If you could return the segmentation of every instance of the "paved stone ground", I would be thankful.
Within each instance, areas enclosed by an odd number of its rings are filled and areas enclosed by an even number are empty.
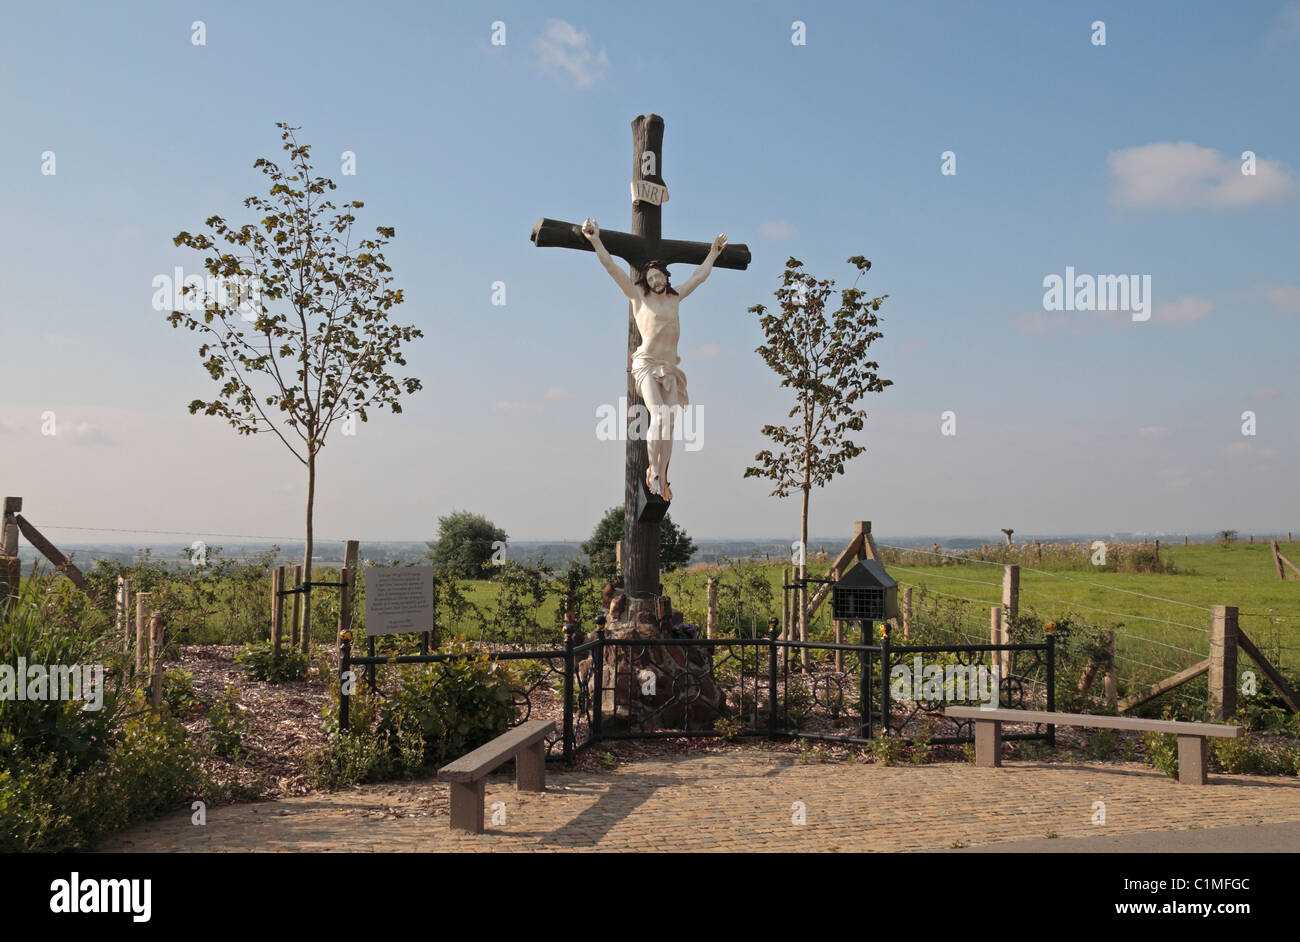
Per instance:
[[[1183,832],[1199,828],[1265,826],[1300,821],[1300,783],[1294,778],[1212,775],[1208,787],[1184,786],[1142,764],[1071,765],[1009,760],[1002,769],[979,769],[964,763],[887,767],[856,762],[806,763],[794,756],[742,753],[637,760],[608,772],[550,770],[545,794],[515,793],[509,769],[487,781],[487,803],[504,802],[507,821],[478,836],[452,833],[447,825],[447,788],[429,780],[209,809],[206,826],[194,826],[187,810],[122,833],[104,847],[104,851],[411,851],[538,852],[561,851],[930,851],[1049,839],[1095,838],[1147,833],[1151,851],[1179,849],[1174,833],[1164,845],[1151,832]],[[1095,801],[1105,801],[1105,825],[1092,824]],[[806,824],[794,824],[796,801],[804,803]],[[1234,849],[1256,849],[1247,835]]]

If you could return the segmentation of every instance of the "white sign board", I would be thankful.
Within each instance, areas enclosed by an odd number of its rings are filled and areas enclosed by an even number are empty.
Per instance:
[[[430,631],[434,617],[433,566],[421,567],[370,567],[365,572],[365,627],[367,636]]]
[[[631,193],[633,202],[644,201],[656,205],[660,205],[669,199],[667,187],[647,181],[641,180],[631,182]]]

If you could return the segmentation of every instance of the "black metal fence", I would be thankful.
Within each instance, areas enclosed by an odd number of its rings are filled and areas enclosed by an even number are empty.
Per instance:
[[[876,643],[844,644],[779,640],[774,630],[765,638],[611,638],[600,628],[589,641],[568,625],[564,648],[487,652],[494,661],[525,662],[515,696],[515,724],[534,718],[555,718],[559,732],[548,744],[548,756],[571,761],[577,751],[600,740],[696,737],[739,737],[792,738],[868,745],[884,735],[941,744],[973,743],[973,722],[946,717],[943,707],[955,703],[1052,710],[1055,706],[1055,643],[1050,633],[1042,643],[989,645],[892,645],[887,633]],[[390,664],[431,664],[471,655],[427,652],[405,655],[352,655],[350,640],[343,640],[340,661],[340,727],[349,725],[349,682],[361,666],[370,689],[380,693],[375,668]],[[1054,726],[1036,723],[1034,732],[1006,732],[1003,738],[1055,741]]]

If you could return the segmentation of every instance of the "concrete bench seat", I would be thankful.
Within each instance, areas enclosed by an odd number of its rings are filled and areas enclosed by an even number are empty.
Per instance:
[[[481,834],[484,829],[485,780],[487,775],[513,757],[516,762],[516,790],[540,792],[545,790],[546,737],[555,732],[555,722],[550,720],[530,720],[518,726],[439,769],[438,780],[450,784],[450,828]]]
[[[977,707],[946,707],[945,715],[957,719],[975,721],[976,766],[998,768],[1001,764],[1001,728],[1003,723],[1043,724],[1171,733],[1178,736],[1179,783],[1205,785],[1207,781],[1206,737],[1239,738],[1245,733],[1242,727],[1220,724],[1146,719],[1142,718],[1009,709],[984,709]]]

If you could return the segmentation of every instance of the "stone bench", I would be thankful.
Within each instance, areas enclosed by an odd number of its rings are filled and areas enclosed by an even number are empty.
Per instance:
[[[438,779],[450,785],[450,825],[452,829],[482,834],[484,828],[485,779],[488,774],[511,758],[516,762],[516,790],[540,792],[545,790],[546,737],[555,732],[555,721],[531,719],[439,769]]]
[[[1206,737],[1240,738],[1244,731],[1242,727],[1218,724],[1145,719],[1141,718],[1010,709],[984,709],[977,707],[946,707],[945,715],[957,719],[975,721],[976,766],[998,768],[1001,764],[1001,728],[1003,723],[1029,723],[1172,733],[1178,735],[1179,783],[1203,785],[1207,782]]]

